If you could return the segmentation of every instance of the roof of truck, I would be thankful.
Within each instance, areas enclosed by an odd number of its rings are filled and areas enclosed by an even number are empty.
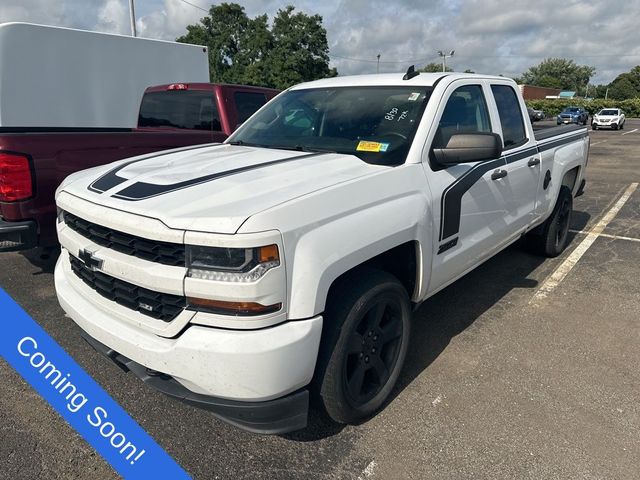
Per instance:
[[[304,83],[291,87],[294,89],[358,86],[397,86],[401,85],[414,86],[433,86],[436,82],[445,77],[449,80],[453,80],[469,78],[479,79],[510,80],[506,77],[466,73],[421,73],[408,80],[403,80],[405,73],[390,73],[388,74],[375,74],[344,76],[329,78]]]

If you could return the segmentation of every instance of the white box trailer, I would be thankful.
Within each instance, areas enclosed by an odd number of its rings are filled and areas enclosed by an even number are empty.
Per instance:
[[[136,126],[139,106],[145,88],[153,85],[183,82],[209,82],[208,54],[206,47],[171,42],[24,23],[0,23],[0,127],[95,128],[132,128]]]

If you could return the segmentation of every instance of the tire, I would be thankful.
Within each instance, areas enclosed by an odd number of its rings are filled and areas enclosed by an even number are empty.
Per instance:
[[[592,125],[592,129],[594,130],[598,130],[598,126],[596,125]]]
[[[622,124],[621,123],[619,127],[621,131],[624,127],[624,121]]]
[[[314,393],[319,393],[319,400],[329,416],[338,423],[356,423],[378,411],[385,403],[396,382],[405,359],[409,341],[411,310],[407,291],[395,277],[385,272],[369,269],[363,269],[340,279],[331,289],[324,317],[324,329],[313,386]]]
[[[568,236],[573,204],[573,197],[570,189],[562,185],[555,206],[550,216],[541,226],[541,232],[537,234],[533,232],[527,235],[527,244],[534,252],[551,258],[556,257],[564,251],[568,244]]]
[[[611,127],[612,130],[616,130],[618,129],[618,125],[614,124],[612,124]]]

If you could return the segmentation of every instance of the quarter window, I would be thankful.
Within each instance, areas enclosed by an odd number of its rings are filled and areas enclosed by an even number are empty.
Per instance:
[[[491,87],[496,103],[502,128],[504,149],[522,144],[526,141],[526,134],[521,110],[519,101],[514,89],[509,86],[503,85],[492,85]]]

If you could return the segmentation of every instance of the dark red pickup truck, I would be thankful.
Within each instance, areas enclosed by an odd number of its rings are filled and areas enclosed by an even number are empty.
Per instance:
[[[125,158],[161,150],[191,145],[221,142],[259,108],[279,92],[271,89],[233,85],[192,83],[155,86],[146,89],[141,103],[137,129],[128,129],[0,127],[0,251],[24,250],[38,246],[51,246],[57,244],[55,229],[56,211],[54,200],[55,190],[65,177],[74,172]]]

